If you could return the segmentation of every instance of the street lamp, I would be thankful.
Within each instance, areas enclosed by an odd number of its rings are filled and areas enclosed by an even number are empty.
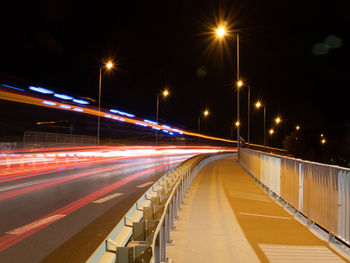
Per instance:
[[[250,146],[250,107],[251,109],[250,102],[250,85],[248,85],[248,104],[247,102],[248,108],[248,149]]]
[[[241,124],[240,123],[240,108],[239,91],[242,86],[243,86],[243,82],[240,80],[238,81],[237,82],[237,120],[238,124]],[[239,160],[240,143],[240,125],[239,125],[237,127],[237,137],[238,153],[238,158]]]
[[[98,118],[97,137],[97,143],[99,146],[100,142],[100,118],[101,100],[101,93],[102,85],[101,87],[102,81],[102,72],[104,67],[107,70],[113,69],[114,65],[113,61],[109,60],[104,66],[100,66],[99,73],[99,96],[98,109],[99,113]]]
[[[277,125],[278,124],[281,122],[281,118],[280,117],[276,117],[275,121]]]
[[[209,110],[206,109],[203,113],[204,118],[206,118],[209,114]],[[198,118],[198,131],[200,134],[200,128],[201,114]]]
[[[158,123],[159,114],[158,116],[159,112],[159,98],[161,93],[164,98],[166,98],[170,94],[168,89],[164,89],[160,94],[160,92],[157,92],[157,97],[156,106],[157,104],[156,111],[156,120]]]
[[[299,129],[300,131],[300,126],[298,124],[296,127],[297,132]]]
[[[266,147],[266,127],[265,129],[266,125],[266,107],[265,103],[263,106],[259,100],[255,105],[258,110],[261,107],[263,107],[264,123],[263,137],[264,147],[264,151]]]
[[[242,85],[243,87],[243,83],[240,79],[239,70],[239,35],[240,34],[236,33],[237,48],[236,49],[236,59],[237,66],[236,64],[237,69],[236,73],[237,87],[237,119],[238,123],[240,121],[239,114],[239,89]],[[227,35],[227,32],[224,26],[219,26],[215,31],[217,38],[222,39]],[[237,130],[237,139],[238,155],[238,159],[239,161],[240,153],[239,155],[240,147],[240,128],[238,125]]]
[[[167,88],[165,89],[160,93],[160,92],[157,92],[156,101],[156,121],[158,124],[159,118],[159,100],[160,94],[165,98],[170,94],[169,90]],[[158,131],[156,131],[156,146],[158,142]]]
[[[226,34],[226,30],[223,26],[219,26],[216,30],[216,35],[220,38],[221,38]]]
[[[270,135],[273,135],[274,131],[275,130],[271,129],[269,131]]]

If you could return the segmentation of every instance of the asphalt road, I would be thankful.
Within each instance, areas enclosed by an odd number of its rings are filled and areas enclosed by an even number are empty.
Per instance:
[[[26,174],[15,177],[6,176],[6,180],[0,181],[0,262],[85,262],[103,240],[137,199],[162,175],[172,167],[192,155],[178,155],[176,156],[156,156],[144,158],[133,158],[103,163],[93,163],[83,166],[77,165],[68,169],[64,167],[40,173],[31,170]]]

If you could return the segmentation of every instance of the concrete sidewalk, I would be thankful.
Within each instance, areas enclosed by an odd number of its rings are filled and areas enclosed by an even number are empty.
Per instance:
[[[167,246],[167,256],[172,263],[190,262],[265,262],[280,263],[291,262],[295,263],[302,262],[332,263],[349,262],[346,258],[339,254],[326,242],[318,238],[306,227],[299,222],[280,205],[261,189],[255,181],[243,170],[234,157],[229,157],[211,163],[204,167],[192,184],[179,213],[179,218],[175,222],[176,230],[171,232],[172,245]]]

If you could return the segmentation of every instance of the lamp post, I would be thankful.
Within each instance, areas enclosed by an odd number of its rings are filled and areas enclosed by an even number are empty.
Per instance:
[[[156,120],[157,124],[159,120],[159,101],[160,93],[158,92],[157,91],[156,102]],[[165,98],[169,95],[169,91],[168,89],[164,89],[161,93],[163,97]],[[156,131],[156,146],[158,143],[158,131]]]
[[[243,83],[240,79],[240,75],[239,68],[240,68],[239,61],[240,61],[239,54],[239,33],[236,33],[236,60],[236,71],[237,91],[237,121],[240,122],[239,110],[240,106],[239,94],[239,89],[242,85],[243,87]],[[227,33],[225,27],[223,26],[219,26],[216,30],[215,32],[217,37],[220,39],[224,38]],[[240,126],[238,126],[237,129],[237,137],[238,157],[238,161],[240,157]]]
[[[260,109],[258,108],[263,107],[263,112],[264,124],[263,137],[264,151],[266,148],[266,107],[265,103],[264,105],[260,104],[262,103],[258,101],[255,105],[256,105],[256,108]]]
[[[98,118],[97,137],[97,145],[101,144],[100,143],[100,114],[101,104],[101,100],[102,78],[102,74],[103,68],[104,67],[100,66],[99,71],[99,92],[98,109],[99,113]],[[114,66],[113,62],[111,61],[109,61],[103,66],[107,69],[105,70],[109,70],[113,68]]]
[[[250,146],[250,85],[248,85],[248,149]]]
[[[239,125],[237,127],[237,136],[238,158],[239,160],[240,154],[240,109],[239,105],[240,105],[239,95],[239,91],[242,86],[243,86],[243,83],[240,79],[237,83],[237,121]]]
[[[278,115],[275,119],[276,126],[278,126],[282,121],[281,117],[279,116]],[[284,126],[283,135],[285,138],[286,130],[286,121],[284,120],[283,122]],[[282,142],[283,140],[282,134],[281,133],[280,137],[282,137]]]
[[[198,131],[200,134],[200,128],[201,114],[198,118]],[[203,116],[206,118],[209,114],[209,110],[205,110],[203,113]]]

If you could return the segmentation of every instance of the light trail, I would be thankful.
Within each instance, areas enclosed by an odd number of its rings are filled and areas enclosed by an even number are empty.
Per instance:
[[[24,226],[20,227],[8,232],[8,233],[0,238],[0,252],[5,250],[42,229],[52,224],[58,220],[66,216],[82,207],[119,188],[129,183],[138,178],[162,168],[174,165],[182,161],[173,161],[168,163],[156,166],[136,173],[128,177],[110,185],[102,188],[88,195],[73,202],[58,209],[53,212],[30,223]]]
[[[106,117],[106,113],[109,115],[107,119],[125,122],[130,124],[139,125],[156,129],[164,130],[169,132],[173,132],[190,136],[202,138],[212,140],[221,141],[231,143],[236,143],[236,141],[227,139],[220,138],[182,130],[165,125],[165,127],[161,124],[153,124],[149,122],[146,122],[142,119],[135,119],[131,117],[124,116],[120,114],[113,113],[113,114],[109,111],[99,111],[89,107],[85,105],[83,106],[78,106],[67,102],[63,103],[57,101],[53,98],[47,99],[43,99],[32,96],[11,92],[4,90],[0,90],[0,99],[21,103],[27,104],[54,109],[68,111],[77,111],[86,114],[95,116]],[[63,109],[61,105],[65,105]],[[70,105],[70,108],[66,107]]]
[[[157,147],[142,147],[138,146],[130,147],[103,147],[92,149],[88,147],[68,151],[63,151],[59,148],[57,149],[51,148],[50,151],[43,153],[42,151],[20,154],[3,154],[0,158],[0,183],[48,173],[56,172],[62,170],[74,169],[76,167],[83,167],[121,160],[162,156],[167,156],[192,155],[204,153],[210,153],[232,151],[232,148],[210,147],[181,147],[177,146]]]
[[[45,188],[52,186],[56,186],[58,184],[67,182],[75,180],[90,175],[97,174],[114,170],[115,172],[116,170],[136,165],[156,162],[162,160],[160,157],[159,159],[155,159],[147,160],[136,162],[121,164],[116,165],[104,168],[96,168],[85,172],[81,172],[76,174],[54,179],[50,179],[42,180],[38,182],[29,183],[16,185],[0,188],[0,201],[15,197]],[[179,160],[183,161],[184,159]]]

